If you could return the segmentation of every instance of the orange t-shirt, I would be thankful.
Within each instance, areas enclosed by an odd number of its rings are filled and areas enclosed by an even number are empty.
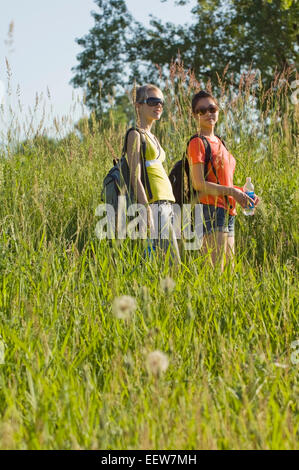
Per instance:
[[[233,187],[233,176],[235,169],[236,162],[235,159],[228,151],[222,143],[220,139],[215,136],[215,138],[206,137],[211,147],[211,156],[213,163],[220,185]],[[205,163],[205,149],[203,141],[198,137],[192,139],[188,147],[188,158],[190,166],[197,163]],[[208,204],[227,209],[227,204],[225,198],[221,196],[203,195],[199,198],[201,204]],[[208,162],[207,174],[206,181],[218,184],[213,170],[210,161]],[[231,207],[229,211],[230,215],[236,215],[236,202],[231,196],[227,196]]]

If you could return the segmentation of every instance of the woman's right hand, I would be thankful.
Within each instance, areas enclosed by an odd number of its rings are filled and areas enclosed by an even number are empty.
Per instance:
[[[243,209],[249,207],[251,203],[255,204],[255,200],[254,200],[247,195],[246,193],[239,189],[235,188],[231,188],[232,190],[230,195],[240,204]]]

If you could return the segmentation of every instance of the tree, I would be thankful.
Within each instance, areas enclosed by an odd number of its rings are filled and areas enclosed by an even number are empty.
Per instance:
[[[79,65],[73,69],[77,73],[72,81],[73,85],[86,88],[86,103],[92,109],[103,111],[101,107],[113,92],[113,86],[132,84],[134,78],[141,82],[158,81],[160,72],[164,78],[169,72],[169,65],[172,59],[176,59],[179,53],[185,67],[193,70],[198,79],[205,78],[217,84],[217,74],[221,75],[228,66],[230,71],[237,76],[251,68],[261,72],[264,84],[267,88],[273,79],[274,71],[281,72],[287,67],[295,67],[298,61],[299,37],[297,27],[299,13],[297,0],[198,0],[192,10],[194,21],[189,25],[176,26],[168,22],[164,24],[160,19],[152,17],[149,29],[135,21],[129,13],[124,0],[95,0],[100,9],[100,14],[92,13],[96,23],[88,35],[76,41],[84,47],[84,51],[78,55]],[[177,4],[188,3],[188,0],[177,0]],[[102,95],[99,89],[99,80],[102,85]]]
[[[175,53],[179,48],[181,57],[186,67],[194,70],[196,75],[209,78],[214,82],[228,64],[231,72],[239,74],[251,68],[260,70],[266,88],[273,79],[274,71],[282,72],[288,66],[295,66],[298,61],[299,37],[297,26],[299,18],[298,1],[286,0],[198,0],[192,11],[195,22],[186,28],[176,28],[168,23],[164,25],[158,20],[152,20],[151,24],[152,28],[147,30],[146,35],[139,34],[138,40],[131,44],[131,48],[138,48],[140,54],[145,60],[155,62],[162,66],[166,65],[171,57],[175,57]],[[176,3],[182,4],[187,2],[183,0]]]
[[[92,11],[91,14],[95,21],[95,25],[86,36],[75,41],[85,49],[77,56],[79,64],[71,69],[76,73],[71,82],[75,87],[82,87],[85,91],[86,104],[93,110],[100,114],[104,113],[103,104],[109,102],[113,102],[113,97],[116,91],[115,87],[124,84],[123,74],[126,69],[126,49],[127,43],[131,38],[131,33],[130,29],[134,21],[128,11],[124,0],[94,0],[100,10],[99,13]]]

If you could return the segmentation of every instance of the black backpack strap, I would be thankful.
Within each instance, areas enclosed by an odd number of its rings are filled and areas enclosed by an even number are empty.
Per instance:
[[[191,141],[195,138],[199,137],[199,134],[197,134],[199,133],[195,134],[191,137],[189,139],[187,143],[186,149],[184,157],[188,155],[188,148]]]
[[[151,199],[153,198],[150,186],[148,174],[146,166],[146,141],[144,136],[142,132],[136,127],[131,127],[131,128],[127,130],[125,137],[124,144],[122,152],[122,156],[126,155],[127,149],[128,136],[130,132],[130,131],[134,130],[138,132],[140,134],[141,146],[141,180],[143,185],[147,191],[150,200]]]
[[[146,141],[144,135],[140,131],[141,145],[141,151],[142,155],[141,164],[141,180],[143,185],[147,191],[149,199],[152,199],[152,191],[151,191],[149,179],[146,164]]]
[[[227,150],[227,148],[225,141],[221,138],[221,137],[216,134],[215,135],[222,143]]]
[[[205,136],[201,135],[199,137],[202,141],[204,145],[205,149],[205,156],[204,173],[205,179],[207,179],[208,171],[208,166],[209,162],[210,162],[212,170],[216,178],[217,184],[220,184],[218,178],[216,170],[213,164],[212,154],[211,149],[210,143],[208,141]]]
[[[188,148],[191,141],[195,138],[199,137],[199,133],[195,134],[191,137],[189,139],[186,146],[186,150],[183,156],[183,160],[185,165],[185,171],[189,172],[189,164],[187,156],[188,156]]]
[[[214,167],[212,161],[212,157],[211,148],[209,143],[205,136],[201,135],[197,134],[193,135],[188,141],[187,145],[186,156],[188,153],[188,148],[191,141],[195,138],[200,138],[203,142],[205,149],[205,162],[204,173],[205,179],[206,179],[208,171],[208,163],[210,162],[218,184],[219,184],[215,168]]]

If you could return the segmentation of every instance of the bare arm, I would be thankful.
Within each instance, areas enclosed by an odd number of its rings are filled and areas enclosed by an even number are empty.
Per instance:
[[[130,171],[130,182],[133,188],[134,192],[136,198],[138,203],[144,204],[148,204],[148,201],[144,187],[141,180],[141,160],[140,153],[141,149],[140,134],[135,130],[130,132],[128,136],[127,149],[128,163]]]
[[[233,187],[225,186],[210,182],[206,181],[204,175],[204,163],[196,163],[191,166],[191,174],[192,182],[194,189],[201,192],[202,194],[216,196],[232,196],[243,208],[247,207],[249,202],[254,202],[256,205],[256,201],[252,199],[239,189]]]

